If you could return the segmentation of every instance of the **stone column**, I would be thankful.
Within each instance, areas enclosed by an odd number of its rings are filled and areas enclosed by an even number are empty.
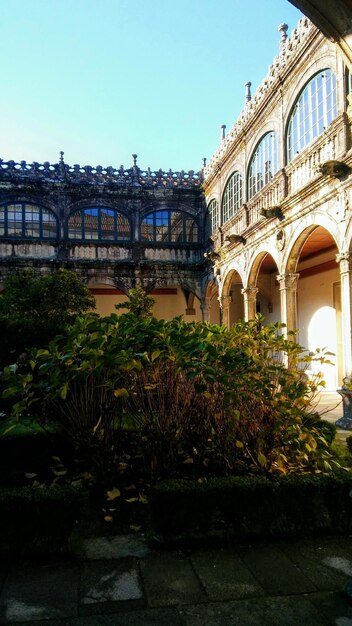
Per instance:
[[[227,296],[222,296],[220,300],[221,314],[221,323],[227,327],[228,328],[230,328],[230,306],[232,301],[232,297],[229,295]]]
[[[210,322],[210,314],[211,306],[208,298],[203,300],[202,299],[200,306],[202,313],[202,321],[206,321]]]
[[[342,324],[343,363],[343,377],[352,379],[352,291],[351,268],[351,255],[348,253],[337,254],[336,259],[339,264],[340,269],[341,289],[341,302]]]
[[[281,274],[276,277],[279,283],[280,293],[281,315],[281,322],[286,325],[285,334],[289,331],[297,330],[298,326],[297,315],[297,285],[299,274],[295,273],[291,273],[287,274]]]
[[[255,318],[256,312],[256,298],[258,291],[258,287],[248,287],[240,290],[244,297],[244,304],[245,322]]]

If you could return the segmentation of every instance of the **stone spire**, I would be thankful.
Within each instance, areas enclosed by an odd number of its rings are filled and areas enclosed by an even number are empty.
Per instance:
[[[251,101],[251,82],[249,81],[245,83],[245,103]]]
[[[220,126],[221,132],[220,139],[221,141],[225,139],[225,134],[226,126],[227,125],[223,124]]]
[[[279,25],[278,30],[281,34],[280,43],[280,53],[282,53],[285,51],[286,45],[287,35],[288,25],[285,23],[283,23]]]

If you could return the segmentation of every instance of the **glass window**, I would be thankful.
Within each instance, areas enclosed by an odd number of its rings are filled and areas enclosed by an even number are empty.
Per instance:
[[[113,209],[102,207],[88,207],[74,212],[69,216],[68,223],[68,239],[94,241],[98,240],[107,241],[117,241],[130,240],[131,236],[131,226],[128,218],[117,211]]]
[[[270,182],[278,170],[278,160],[277,155],[278,151],[277,146],[277,136],[275,132],[271,131],[264,136],[259,143],[250,161],[248,177],[248,199],[250,199],[266,185]]]
[[[217,228],[218,226],[218,203],[216,199],[214,199],[209,203],[208,208],[208,221],[210,233],[206,233],[210,236]]]
[[[288,126],[287,143],[288,161],[290,161],[307,146],[326,130],[337,114],[336,83],[336,78],[333,72],[328,68],[314,76],[304,88],[294,106]]]
[[[222,199],[221,211],[221,215],[222,223],[224,223],[232,217],[239,209],[242,204],[242,178],[240,173],[236,170],[231,176],[227,182],[225,188]]]
[[[6,237],[33,238],[57,238],[57,218],[53,212],[36,205],[27,203],[16,203],[4,205],[0,208],[0,235]]]
[[[156,211],[147,215],[142,221],[141,226],[141,241],[172,243],[198,242],[198,226],[193,217],[186,213],[178,211],[171,211],[166,210],[162,211]]]

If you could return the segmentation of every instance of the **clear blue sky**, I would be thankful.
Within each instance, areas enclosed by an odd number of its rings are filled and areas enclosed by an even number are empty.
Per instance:
[[[220,124],[226,124],[228,131],[239,115],[244,102],[244,82],[251,80],[253,94],[279,49],[278,25],[283,22],[289,24],[289,35],[302,15],[286,0],[125,0],[0,0],[1,74],[0,157],[4,159],[57,162],[60,150],[65,150],[65,162],[95,165],[130,166],[132,153],[137,153],[140,168],[199,170],[202,157],[210,158],[219,143]]]

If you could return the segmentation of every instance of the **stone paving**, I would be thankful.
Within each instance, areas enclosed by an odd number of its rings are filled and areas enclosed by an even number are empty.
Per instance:
[[[141,536],[133,537],[102,539],[85,542],[81,557],[66,561],[42,563],[14,563],[1,566],[0,624],[59,626],[152,626],[250,626],[296,625],[322,626],[327,625],[352,626],[352,605],[344,591],[347,581],[352,579],[352,537],[341,537],[232,546],[226,548],[168,551],[149,548]]]

